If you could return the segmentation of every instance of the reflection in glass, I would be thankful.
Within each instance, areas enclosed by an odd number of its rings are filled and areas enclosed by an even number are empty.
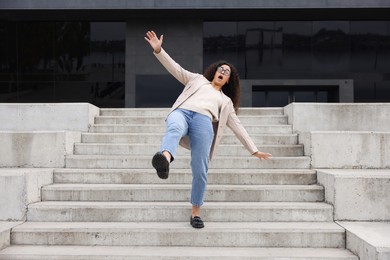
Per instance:
[[[390,81],[383,81],[379,82],[376,82],[376,102],[388,102],[390,99]]]
[[[76,22],[0,22],[0,102],[7,102],[88,102],[103,107],[124,107],[125,51],[125,22],[109,22],[99,23],[74,21]]]
[[[278,107],[282,107],[290,103],[291,102],[290,97],[290,93],[287,91],[269,91],[267,95],[267,106]]]
[[[242,79],[352,79],[355,85],[354,90],[355,102],[371,102],[381,99],[378,95],[379,86],[383,86],[390,78],[390,21],[336,21],[268,21],[204,22],[204,30],[206,31],[204,45],[204,60],[209,62],[209,58],[215,56],[215,52],[218,48],[218,43],[222,43],[228,47],[230,42],[239,47],[230,50],[225,48],[224,57],[237,57],[235,64]],[[334,94],[320,91],[317,94],[317,102],[338,102]],[[263,104],[262,98],[268,96],[252,92],[257,97],[253,99],[254,104]],[[213,48],[208,45],[210,39],[214,39]],[[380,89],[387,98],[386,87]],[[221,33],[218,28],[224,28],[222,32],[229,30],[229,33]]]
[[[54,100],[54,90],[55,92],[54,86],[54,82],[52,81],[48,81],[50,82],[20,82],[17,96],[16,96],[11,100],[8,101],[12,102],[53,102]]]
[[[280,28],[283,34],[283,47],[282,51],[283,55],[282,68],[285,71],[302,71],[311,72],[311,61],[312,57],[311,50],[312,22],[304,21],[287,21],[285,22],[276,22],[275,25],[276,28]]]
[[[378,66],[378,59],[380,59],[380,53],[384,46],[386,46],[386,40],[388,39],[387,32],[387,22],[383,21],[351,21],[351,70],[359,72],[369,71],[373,71],[377,70]]]
[[[316,91],[294,91],[293,96],[293,102],[316,102],[317,100]]]
[[[56,64],[56,79],[60,81],[81,81],[85,80],[85,57],[89,54],[90,48],[90,24],[87,22],[55,22],[56,30],[55,54]]]
[[[18,72],[24,76],[18,79],[22,81],[39,81],[42,77],[44,82],[48,80],[53,81],[53,66],[52,62],[54,58],[53,56],[54,50],[53,40],[54,40],[54,23],[38,22],[31,23],[23,22],[17,24],[17,38],[18,46],[17,50],[18,54],[17,56]]]
[[[235,65],[239,64],[237,58],[238,45],[239,45],[237,37],[237,22],[214,22],[210,23],[205,23],[203,30],[203,42],[204,40],[203,49],[204,53],[203,64],[204,68],[218,60],[225,60]]]
[[[329,72],[345,72],[349,70],[350,43],[350,39],[349,35],[350,31],[350,23],[347,21],[313,21],[313,33],[312,42],[313,58],[312,65],[314,71]]]

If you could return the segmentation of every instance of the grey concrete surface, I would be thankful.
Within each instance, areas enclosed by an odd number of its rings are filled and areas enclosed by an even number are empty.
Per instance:
[[[34,168],[36,169],[20,168],[4,168],[0,170],[0,221],[22,221],[26,220],[27,212],[27,205],[41,200],[41,187],[53,183],[53,169],[42,169]]]
[[[340,131],[320,132],[314,131],[309,134],[306,140],[310,140],[310,142],[305,141],[305,147],[307,153],[308,149],[312,159],[311,164],[313,168],[370,168],[390,168],[390,132],[384,132]],[[302,136],[300,136],[301,141]]]
[[[0,221],[0,251],[4,248],[10,246],[10,237],[11,229],[14,227],[23,223],[22,221],[18,221],[13,222],[9,221]]]
[[[346,248],[350,250],[354,253],[359,256],[360,260],[390,260],[390,222],[338,222],[342,227],[346,229],[347,239],[347,243]]]
[[[390,221],[390,170],[359,170],[321,169],[317,169],[317,179],[319,184],[324,186],[325,190],[325,201],[333,205],[334,209],[334,219],[341,221]]]
[[[284,108],[285,113],[288,117],[288,123],[293,125],[293,132],[303,133],[313,131],[390,131],[390,103],[305,103],[291,103]]]
[[[74,131],[88,131],[89,127],[94,123],[94,119],[99,113],[99,108],[93,105],[86,103],[8,103],[10,104],[2,103],[0,105],[0,131],[53,131],[57,130],[61,131],[65,130]]]
[[[74,143],[81,141],[81,133],[72,131],[37,131],[35,132],[0,132],[0,139],[2,140],[2,144],[0,147],[0,167],[51,167],[64,167],[65,163],[66,155],[73,154],[74,147]]]

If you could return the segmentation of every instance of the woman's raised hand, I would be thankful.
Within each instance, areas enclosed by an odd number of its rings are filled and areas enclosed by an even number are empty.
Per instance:
[[[163,42],[163,35],[159,36],[161,37],[159,39],[154,31],[149,31],[146,33],[146,37],[144,37],[147,42],[149,42],[149,43],[153,49],[155,53],[159,53],[161,51],[161,47]]]

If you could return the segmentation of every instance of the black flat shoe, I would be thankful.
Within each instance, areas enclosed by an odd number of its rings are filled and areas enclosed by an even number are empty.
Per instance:
[[[204,228],[204,224],[201,218],[198,216],[192,217],[191,215],[190,223],[193,228]]]
[[[152,163],[153,167],[155,168],[160,179],[167,179],[169,174],[169,163],[166,158],[164,154],[160,152],[158,152],[153,156]]]

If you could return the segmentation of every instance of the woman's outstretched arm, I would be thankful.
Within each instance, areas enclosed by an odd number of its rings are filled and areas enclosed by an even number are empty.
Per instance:
[[[159,39],[154,31],[147,31],[145,39],[153,49],[156,57],[167,70],[171,74],[179,81],[184,85],[187,85],[191,80],[203,75],[191,72],[181,67],[181,65],[174,61],[165,51],[162,47],[163,39],[163,35],[161,35]]]

